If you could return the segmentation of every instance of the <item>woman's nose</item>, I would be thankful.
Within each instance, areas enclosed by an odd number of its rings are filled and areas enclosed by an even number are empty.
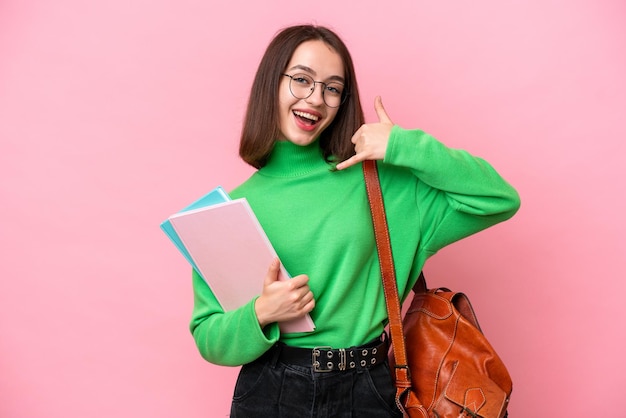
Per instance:
[[[321,84],[322,83],[315,82],[313,86],[313,91],[311,95],[306,99],[307,103],[318,106],[324,103],[323,93],[325,85]]]

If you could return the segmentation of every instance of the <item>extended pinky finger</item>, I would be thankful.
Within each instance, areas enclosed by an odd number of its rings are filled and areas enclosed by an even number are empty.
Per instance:
[[[336,169],[338,170],[342,170],[359,163],[363,161],[364,159],[358,154],[356,154],[348,159],[336,165]]]

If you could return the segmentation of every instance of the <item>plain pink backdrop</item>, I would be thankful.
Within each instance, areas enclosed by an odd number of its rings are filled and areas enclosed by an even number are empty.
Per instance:
[[[252,173],[237,157],[237,142],[252,77],[265,46],[280,27],[296,23],[320,23],[334,28],[352,49],[368,119],[374,121],[373,100],[380,93],[393,122],[405,127],[425,129],[451,146],[464,148],[489,160],[521,192],[522,208],[514,219],[449,247],[433,258],[425,270],[432,284],[464,289],[472,298],[483,328],[508,365],[514,380],[511,417],[624,417],[623,392],[626,387],[626,330],[623,311],[625,243],[624,144],[626,137],[626,5],[622,0],[332,1],[246,1],[155,0],[149,1],[0,1],[0,255],[0,418],[126,417],[226,417],[237,370],[210,365],[199,357],[187,328],[192,306],[190,268],[159,229],[161,220],[218,184],[230,189]]]

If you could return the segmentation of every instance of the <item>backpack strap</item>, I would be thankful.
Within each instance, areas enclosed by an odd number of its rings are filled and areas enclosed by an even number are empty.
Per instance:
[[[396,398],[396,403],[401,396],[411,388],[410,373],[408,365],[405,342],[402,325],[401,308],[397,286],[392,252],[382,194],[379,181],[378,170],[375,160],[367,160],[362,163],[369,203],[371,211],[380,266],[389,321],[389,327],[393,351],[396,363],[394,372],[397,391]]]

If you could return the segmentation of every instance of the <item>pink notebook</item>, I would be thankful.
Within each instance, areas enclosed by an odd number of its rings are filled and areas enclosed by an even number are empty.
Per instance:
[[[202,208],[178,213],[168,218],[197,267],[198,271],[207,283],[225,311],[235,309],[247,303],[262,292],[263,279],[272,260],[277,255],[246,199],[236,199]],[[306,332],[315,330],[311,317],[307,315],[303,318],[279,324],[282,332]],[[290,276],[281,264],[280,280],[288,280]]]

